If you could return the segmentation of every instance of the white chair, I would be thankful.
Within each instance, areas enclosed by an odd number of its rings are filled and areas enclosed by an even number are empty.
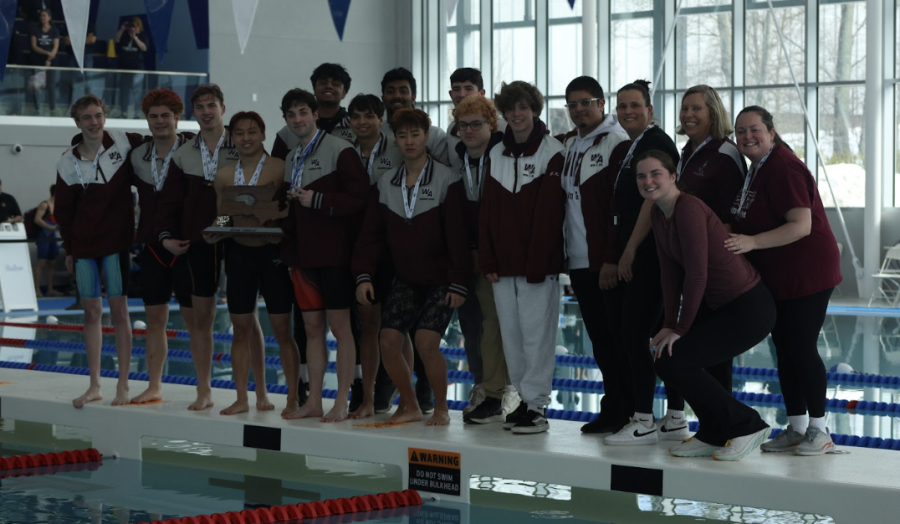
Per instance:
[[[879,281],[879,285],[877,285],[869,302],[870,308],[875,301],[880,300],[886,301],[888,307],[898,307],[900,300],[900,245],[896,245],[888,249],[879,272],[871,276]]]

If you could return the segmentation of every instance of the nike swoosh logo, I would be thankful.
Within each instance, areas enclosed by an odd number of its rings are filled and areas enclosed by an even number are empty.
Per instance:
[[[683,426],[675,428],[667,429],[667,427],[663,425],[660,429],[661,432],[672,432],[681,430],[687,428],[687,426]]]
[[[637,429],[633,432],[633,436],[634,436],[639,438],[653,433],[657,430],[655,429],[652,430],[644,433],[639,433]]]

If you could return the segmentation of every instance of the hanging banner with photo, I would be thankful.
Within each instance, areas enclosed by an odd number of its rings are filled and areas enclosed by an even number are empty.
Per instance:
[[[241,54],[244,53],[250,34],[255,14],[258,4],[258,0],[232,0],[232,4],[235,21]]]
[[[448,22],[452,17],[456,10],[458,4],[458,0],[445,0],[446,14]]]
[[[340,40],[342,41],[351,0],[328,0],[328,2],[332,18]]]
[[[83,65],[84,53],[90,15],[90,0],[68,0],[62,3],[62,7],[64,18],[66,23],[73,53],[79,68],[83,69]]]
[[[209,49],[209,0],[188,0],[188,4],[196,45],[198,49]]]
[[[17,4],[17,0],[0,0],[0,54],[2,54],[2,67],[0,67],[0,81],[2,81],[5,75],[5,71],[9,55],[9,50],[12,39],[14,35],[14,27]]]
[[[150,32],[152,36],[156,51],[157,56],[160,62],[164,61],[167,50],[167,44],[170,32],[173,11],[175,4],[175,0],[144,0]]]

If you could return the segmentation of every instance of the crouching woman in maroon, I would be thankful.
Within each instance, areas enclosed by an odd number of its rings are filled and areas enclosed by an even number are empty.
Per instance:
[[[736,257],[723,246],[729,234],[716,214],[698,198],[682,193],[676,185],[676,166],[668,154],[652,149],[641,156],[637,164],[637,185],[642,196],[653,204],[651,221],[660,264],[665,317],[662,330],[651,340],[651,351],[655,350],[657,374],[670,386],[677,388],[694,410],[700,420],[700,428],[695,436],[671,448],[670,454],[680,457],[712,457],[718,460],[740,460],[761,444],[769,434],[768,427],[755,410],[735,399],[708,370],[748,350],[765,338],[775,323],[775,306],[771,295],[756,271],[744,257]]]
[[[380,346],[384,368],[400,392],[399,408],[389,421],[398,423],[423,420],[423,416],[411,380],[413,364],[411,351],[404,355],[403,348],[406,334],[411,332],[435,395],[435,409],[427,425],[446,425],[450,422],[447,401],[447,365],[439,346],[454,309],[464,304],[471,278],[471,261],[463,211],[465,196],[460,176],[428,155],[426,148],[431,123],[427,114],[420,110],[402,109],[395,113],[390,123],[403,157],[403,163],[380,177],[367,210],[365,220],[354,250],[352,270],[357,279],[357,301],[363,305],[378,299],[382,304]],[[396,279],[385,297],[375,297],[372,281],[386,248],[395,265]]]

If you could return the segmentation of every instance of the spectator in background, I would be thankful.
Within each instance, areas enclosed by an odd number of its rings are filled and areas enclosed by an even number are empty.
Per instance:
[[[33,65],[40,67],[51,67],[57,65],[56,60],[60,43],[60,35],[58,29],[51,25],[51,12],[47,9],[41,9],[39,22],[33,29],[31,35],[31,61]],[[56,108],[55,92],[56,76],[56,71],[49,69],[45,71],[35,70],[29,82],[33,95],[33,101],[36,113],[40,114],[39,90],[47,88],[48,103],[52,114]]]
[[[143,32],[143,22],[139,17],[135,16],[124,22],[114,36],[118,61],[118,69],[136,71],[144,70],[144,54],[148,48],[146,36],[140,36]],[[123,118],[129,118],[131,94],[135,86],[143,81],[144,75],[140,73],[119,73],[119,96],[118,101]]]
[[[22,222],[23,220],[22,214],[17,202],[13,196],[2,192],[2,181],[0,181],[0,223],[7,222],[13,223]]]
[[[59,246],[56,240],[59,229],[53,214],[55,207],[55,192],[56,184],[50,186],[50,198],[40,203],[34,217],[35,225],[40,228],[37,235],[37,261],[34,272],[36,296],[41,297],[47,295],[55,295],[53,288],[54,264],[59,252]],[[47,281],[45,289],[41,287],[41,278],[45,267],[47,271]]]

